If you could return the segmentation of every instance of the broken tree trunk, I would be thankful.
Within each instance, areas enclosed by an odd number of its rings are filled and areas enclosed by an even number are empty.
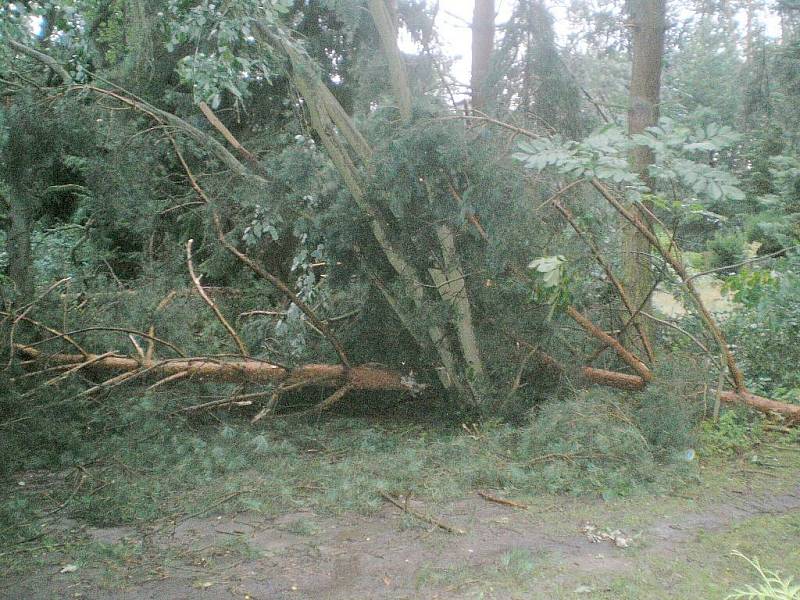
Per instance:
[[[354,390],[369,391],[402,391],[417,392],[422,387],[411,378],[391,370],[365,365],[348,368],[342,365],[320,364],[310,364],[291,369],[255,359],[223,360],[205,357],[153,360],[113,355],[47,354],[31,346],[15,344],[15,351],[29,359],[40,360],[61,365],[87,365],[86,369],[91,371],[131,373],[136,371],[145,370],[152,376],[164,378],[183,379],[190,378],[223,382],[297,385],[334,386],[341,387],[345,385]]]
[[[15,343],[15,350],[28,359],[45,361],[64,366],[72,365],[91,371],[130,374],[147,372],[150,376],[161,377],[164,383],[180,380],[193,379],[238,383],[279,384],[285,387],[321,386],[363,391],[401,391],[417,393],[425,388],[411,377],[389,369],[368,365],[362,365],[349,368],[341,365],[311,364],[290,369],[254,359],[224,360],[203,357],[171,359],[158,361],[106,354],[48,354],[30,346]],[[800,423],[800,405],[790,405],[746,392],[724,391],[719,396],[724,403],[744,404],[764,413],[782,415],[789,423]],[[582,366],[578,375],[595,384],[631,391],[643,390],[647,383],[639,376]],[[566,368],[546,353],[538,353],[542,362],[562,372],[566,372]]]

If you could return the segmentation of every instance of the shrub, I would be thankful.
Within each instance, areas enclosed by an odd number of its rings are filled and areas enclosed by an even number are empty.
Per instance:
[[[707,246],[711,254],[709,262],[711,268],[716,269],[739,263],[745,259],[744,246],[744,240],[740,233],[718,233],[713,239],[708,242]]]
[[[758,242],[760,245],[757,253],[762,256],[782,251],[794,245],[797,235],[797,226],[792,218],[784,217],[778,221],[754,220],[747,226],[747,240],[750,242]]]
[[[795,402],[800,394],[800,372],[796,369],[800,358],[800,348],[797,343],[800,336],[800,259],[794,255],[784,262],[782,272],[761,285],[746,287],[746,303],[742,309],[735,312],[724,325],[730,340],[736,343],[735,351],[743,369],[751,378],[751,385],[756,391]]]

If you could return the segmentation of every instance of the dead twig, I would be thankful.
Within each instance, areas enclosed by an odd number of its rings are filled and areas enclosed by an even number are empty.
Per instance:
[[[630,297],[622,282],[617,278],[610,265],[603,255],[601,250],[589,234],[581,228],[571,211],[554,196],[552,200],[553,206],[559,211],[575,232],[588,247],[597,262],[604,271],[610,282],[616,290],[619,297],[631,318],[640,340],[650,362],[654,361],[655,355],[647,333],[639,321],[635,319],[636,314]],[[572,183],[577,184],[580,180]]]
[[[227,398],[223,399],[211,401],[201,404],[183,408],[177,412],[192,412],[222,406],[237,406],[241,407],[246,406],[250,406],[254,403],[251,401],[238,401],[234,398]]]
[[[482,491],[478,491],[477,494],[482,498],[490,502],[521,509],[526,510],[530,507],[529,506],[521,503],[494,496]]]
[[[13,355],[14,339],[18,323],[22,320],[28,321],[27,316],[32,309],[53,290],[65,283],[71,281],[71,277],[67,277],[56,282],[50,286],[39,296],[31,302],[22,308],[18,314],[4,313],[6,317],[11,319],[11,326],[9,334],[9,347],[13,350],[11,351],[6,369],[10,369],[13,361]]]
[[[345,395],[354,389],[353,385],[348,383],[337,390],[317,405],[310,409],[298,412],[288,414],[282,416],[290,416],[294,417],[299,416],[304,416],[315,413],[320,413],[330,408],[334,404],[341,400]],[[253,422],[256,422],[255,417]]]
[[[800,249],[800,245],[796,245],[791,247],[779,250],[775,252],[766,255],[754,257],[754,258],[733,264],[720,267],[695,274],[688,278],[689,281],[702,277],[720,272],[732,270],[744,266],[762,261],[779,256],[793,250]]]
[[[435,519],[428,515],[417,511],[409,507],[406,503],[402,503],[391,495],[384,491],[380,491],[379,494],[386,500],[398,508],[410,515],[422,521],[453,534],[462,535],[466,533],[464,530]]]
[[[77,348],[84,355],[88,357],[90,353],[82,350],[70,336],[88,332],[103,331],[137,335],[152,342],[157,342],[167,347],[175,352],[180,357],[185,358],[186,354],[173,344],[152,334],[132,329],[119,327],[109,327],[99,326],[87,327],[63,333],[40,324],[36,324],[55,335],[51,337],[36,341],[25,345],[32,348],[57,339],[63,339]]]
[[[146,391],[151,391],[165,384],[179,380],[180,380],[189,376],[189,372],[178,372],[163,378],[148,387]]]
[[[303,312],[310,322],[333,346],[342,363],[347,368],[351,367],[343,346],[327,325],[318,318],[313,310],[301,299],[280,279],[268,271],[246,254],[242,252],[227,240],[218,214],[212,207],[212,203],[209,197],[198,182],[174,138],[170,135],[170,139],[176,154],[189,180],[191,186],[195,191],[200,199],[209,207],[218,239],[225,249],[259,276],[268,281],[280,291]]]

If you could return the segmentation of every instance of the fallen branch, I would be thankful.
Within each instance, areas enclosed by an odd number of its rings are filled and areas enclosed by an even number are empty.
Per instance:
[[[482,491],[478,491],[477,494],[482,498],[490,502],[521,509],[526,510],[530,507],[529,506],[521,503],[494,496]]]
[[[349,392],[353,390],[353,386],[348,383],[341,387],[321,402],[310,409],[285,415],[286,416],[304,416],[315,413],[319,414],[323,411],[328,409],[346,396]]]
[[[722,331],[705,305],[699,293],[693,283],[684,264],[672,250],[672,246],[665,249],[656,236],[646,225],[642,223],[637,214],[633,213],[623,206],[606,185],[597,179],[592,179],[590,183],[609,203],[613,208],[639,231],[648,241],[651,246],[662,256],[678,275],[683,285],[693,302],[701,319],[714,338],[724,356],[736,390],[741,395],[747,394],[744,377],[736,362],[732,352]]]
[[[383,491],[379,491],[380,495],[386,500],[408,514],[422,521],[451,533],[461,535],[466,533],[464,530],[435,519],[428,515],[417,511],[404,504],[389,494]]]
[[[621,281],[617,278],[608,262],[604,257],[601,250],[589,234],[582,229],[570,210],[558,200],[557,195],[552,198],[552,205],[558,210],[580,238],[589,248],[596,261],[603,269],[607,277],[616,290],[619,297],[628,312],[650,362],[654,362],[655,356],[653,349],[646,332],[639,321],[635,319],[636,312],[631,299]],[[578,184],[577,180],[570,185]]]
[[[607,334],[595,325],[574,307],[571,306],[567,308],[566,313],[582,327],[586,332],[600,340],[615,350],[618,355],[645,381],[648,382],[652,380],[652,371],[628,350],[615,338]]]
[[[263,169],[254,155],[242,145],[218,117],[214,113],[210,107],[206,103],[201,101],[199,107],[201,111],[214,128],[221,133],[228,143],[232,146],[255,168],[259,171]]]
[[[800,405],[790,404],[785,403],[766,398],[747,392],[723,391],[720,395],[720,401],[728,403],[743,403],[761,412],[768,414],[777,414],[785,418],[788,422],[800,424]]]
[[[188,270],[193,283],[199,294],[206,303],[234,341],[242,356],[249,356],[247,349],[239,336],[215,304],[203,289],[200,279],[195,272],[192,259],[192,253],[193,239],[189,239],[186,246],[187,262]]]

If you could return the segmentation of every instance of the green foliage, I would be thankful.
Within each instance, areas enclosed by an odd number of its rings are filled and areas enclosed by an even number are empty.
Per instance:
[[[738,232],[730,233],[720,232],[706,244],[710,252],[709,266],[713,269],[717,269],[734,265],[743,262],[745,259],[744,237]],[[732,267],[730,271],[735,272],[737,267]]]
[[[197,4],[188,6],[177,0],[170,0],[169,5],[171,36],[167,49],[171,52],[178,46],[189,43],[196,48],[195,52],[184,57],[178,64],[178,72],[182,79],[192,87],[195,101],[207,101],[214,110],[220,107],[223,92],[229,92],[234,98],[238,107],[243,101],[250,81],[270,80],[274,71],[268,54],[264,54],[263,33],[260,28],[274,26],[281,14],[287,12],[292,2],[283,0],[267,3],[242,0],[224,5],[205,0]],[[258,39],[262,52],[247,53],[249,49],[254,49]]]
[[[642,188],[642,184],[637,175],[631,172],[627,160],[627,153],[630,148],[630,143],[620,128],[613,126],[606,126],[595,132],[580,142],[571,141],[565,142],[558,138],[540,138],[519,142],[518,151],[513,157],[524,163],[526,168],[538,171],[552,168],[558,172],[574,178],[596,178],[618,184],[627,184]]]
[[[540,303],[551,305],[550,318],[556,308],[563,308],[570,302],[569,285],[569,279],[566,272],[564,256],[554,256],[538,258],[529,263],[528,268],[535,271],[538,285],[534,288],[534,300]]]
[[[758,255],[774,254],[796,245],[800,231],[798,224],[797,216],[778,215],[761,214],[751,220],[747,228],[747,241],[759,243]]]
[[[794,583],[791,577],[785,578],[779,572],[766,569],[762,567],[758,559],[750,559],[740,552],[734,550],[733,555],[741,558],[748,562],[757,573],[760,579],[759,583],[755,585],[749,585],[726,596],[726,600],[800,600],[800,585]]]
[[[727,455],[739,453],[752,447],[762,435],[760,418],[754,419],[743,410],[727,410],[715,421],[707,421],[703,423],[703,429],[701,443],[705,453]]]
[[[520,142],[515,158],[524,163],[525,167],[537,171],[551,169],[572,179],[595,178],[614,184],[624,184],[630,192],[635,191],[642,193],[651,192],[631,169],[626,158],[634,146],[647,146],[654,154],[655,161],[649,173],[661,185],[668,188],[678,184],[689,194],[707,202],[740,201],[746,198],[733,174],[722,165],[708,165],[707,156],[724,150],[735,144],[741,137],[729,127],[712,124],[695,127],[681,125],[664,117],[657,127],[650,127],[646,133],[627,138],[617,126],[605,126],[579,142],[564,142],[557,138],[542,138]]]
[[[771,290],[774,291],[779,284],[778,280],[771,272],[764,270],[754,270],[742,269],[738,273],[726,277],[722,290],[725,293],[731,293],[735,302],[743,305],[749,309],[754,309],[759,303],[764,295]]]
[[[4,485],[17,490],[2,506],[0,528],[10,528],[18,540],[36,534],[39,507],[17,489],[16,481],[46,469],[65,474],[53,491],[53,502],[66,502],[62,513],[97,525],[142,524],[175,512],[177,506],[192,514],[239,490],[226,505],[271,514],[308,505],[321,512],[374,511],[381,507],[380,491],[417,495],[438,501],[459,496],[474,488],[506,489],[531,495],[543,492],[599,495],[608,498],[670,487],[692,474],[684,452],[693,445],[698,405],[686,395],[691,386],[675,379],[671,385],[656,385],[644,395],[624,399],[600,389],[550,401],[534,412],[531,423],[515,426],[490,421],[467,430],[431,424],[336,418],[310,424],[283,419],[253,427],[225,410],[206,417],[190,417],[179,408],[195,403],[210,391],[197,384],[186,384],[170,396],[127,395],[124,389],[110,390],[102,404],[74,397],[80,386],[64,387],[47,401],[39,400],[19,414],[19,393],[4,394],[0,413],[17,418],[4,419],[0,461]],[[92,474],[75,493],[75,478],[84,473],[80,466]],[[297,531],[312,532],[313,526],[297,525]]]
[[[499,562],[500,572],[503,576],[518,584],[522,583],[534,575],[536,564],[536,560],[532,553],[527,548],[516,548],[502,555]]]
[[[800,400],[800,378],[795,367],[800,357],[797,341],[800,331],[800,280],[796,254],[780,263],[780,267],[762,285],[763,276],[743,276],[743,281],[735,280],[734,285],[742,286],[741,293],[746,306],[735,312],[725,324],[726,333],[736,342],[736,353],[745,372],[749,374],[755,387],[766,395],[777,396],[793,402]]]

